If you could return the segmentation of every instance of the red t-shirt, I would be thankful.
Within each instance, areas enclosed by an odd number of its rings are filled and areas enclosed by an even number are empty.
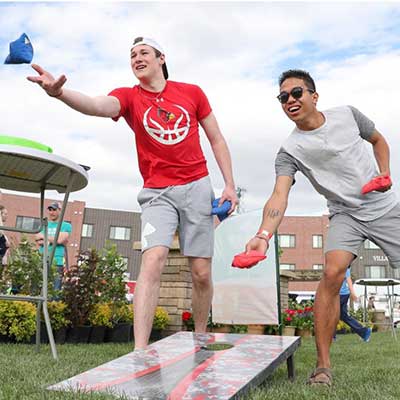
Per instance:
[[[179,185],[188,183],[208,175],[205,157],[200,145],[199,129],[198,122],[208,116],[212,112],[207,98],[201,89],[197,85],[168,81],[161,95],[146,91],[137,85],[132,88],[118,88],[108,94],[119,99],[121,107],[120,114],[113,119],[117,121],[122,115],[135,134],[137,152],[140,171],[144,180],[144,187],[153,188],[160,188],[172,185]]]

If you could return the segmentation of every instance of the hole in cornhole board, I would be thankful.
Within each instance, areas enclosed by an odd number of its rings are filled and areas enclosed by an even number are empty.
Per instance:
[[[202,347],[202,349],[210,351],[222,351],[230,349],[234,347],[234,345],[226,342],[214,342],[216,343],[211,343],[206,345]]]

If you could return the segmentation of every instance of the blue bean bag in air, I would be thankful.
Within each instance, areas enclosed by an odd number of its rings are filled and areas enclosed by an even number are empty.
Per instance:
[[[10,46],[10,53],[5,60],[4,64],[14,64],[31,63],[33,56],[33,48],[31,43],[27,35],[24,32],[18,39],[10,43],[9,48]]]

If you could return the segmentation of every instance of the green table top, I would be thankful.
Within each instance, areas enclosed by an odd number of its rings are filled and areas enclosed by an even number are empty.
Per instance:
[[[50,147],[40,143],[32,140],[19,137],[7,136],[0,136],[0,144],[1,144],[26,147],[31,148],[38,150],[44,151],[49,153],[53,153],[53,151]]]

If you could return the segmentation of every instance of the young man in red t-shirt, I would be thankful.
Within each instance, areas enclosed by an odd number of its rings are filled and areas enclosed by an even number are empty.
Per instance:
[[[213,219],[211,215],[211,203],[214,197],[204,156],[200,146],[198,123],[204,129],[225,182],[220,204],[226,200],[231,201],[232,206],[229,212],[233,211],[238,202],[234,184],[229,150],[206,97],[199,86],[169,81],[164,52],[158,43],[150,38],[136,38],[131,49],[131,67],[140,84],[130,88],[117,88],[107,96],[90,97],[75,91],[64,89],[66,78],[63,74],[57,79],[37,65],[31,65],[40,76],[32,76],[27,79],[39,84],[49,96],[55,97],[74,109],[88,115],[107,117],[117,120],[122,116],[134,132],[140,170],[144,180],[144,187],[137,197],[142,209],[142,264],[135,292],[135,311],[134,315],[135,349],[141,349],[147,346],[159,294],[160,278],[175,232],[179,226],[181,252],[190,259],[193,285],[193,309],[196,332],[205,332],[213,291],[211,276],[211,259],[213,252]]]

